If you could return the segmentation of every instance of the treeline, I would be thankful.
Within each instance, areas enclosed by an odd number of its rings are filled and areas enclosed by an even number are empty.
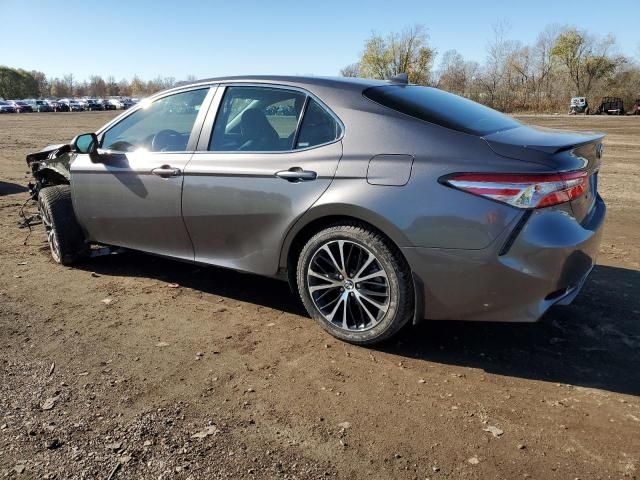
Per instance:
[[[83,81],[77,81],[73,74],[68,74],[61,77],[48,78],[42,71],[29,71],[0,66],[0,97],[7,99],[38,98],[54,97],[58,98],[75,96],[80,97],[86,96],[97,97],[115,96],[144,97],[161,90],[181,84],[174,77],[157,78],[146,82],[135,75],[131,80],[123,79],[117,82],[114,77],[103,78],[98,75],[94,75]],[[183,81],[193,81],[196,77],[190,76]]]
[[[401,32],[384,35],[374,34],[366,41],[358,62],[346,67],[341,71],[341,75],[385,79],[402,72],[408,73],[412,83],[434,86],[475,100],[505,112],[524,111],[567,111],[571,96],[585,96],[594,108],[603,96],[615,96],[622,97],[628,110],[640,95],[640,65],[635,61],[618,53],[615,38],[611,36],[600,37],[573,27],[549,26],[539,34],[535,42],[530,45],[509,38],[509,26],[502,21],[494,26],[492,38],[487,42],[485,59],[483,63],[465,59],[457,50],[448,50],[439,55],[430,44],[426,28],[419,24]]]
[[[628,110],[640,95],[640,67],[638,61],[620,54],[613,36],[602,37],[568,26],[548,26],[538,36],[535,42],[529,45],[510,38],[508,25],[504,21],[494,25],[493,36],[486,44],[486,57],[483,62],[466,59],[456,50],[447,50],[440,54],[431,46],[426,27],[418,25],[384,35],[374,34],[366,40],[358,61],[342,70],[341,75],[385,79],[400,73],[408,73],[412,83],[431,85],[475,100],[505,112],[524,111],[567,111],[571,96],[586,96],[593,110],[604,95],[622,97]],[[96,74],[80,82],[71,74],[49,79],[43,72],[0,67],[0,97],[6,98],[89,96],[97,97],[114,96],[145,97],[155,92],[181,84],[173,76],[145,81],[136,76],[118,81],[112,76],[104,78]],[[196,80],[192,75],[184,81]]]

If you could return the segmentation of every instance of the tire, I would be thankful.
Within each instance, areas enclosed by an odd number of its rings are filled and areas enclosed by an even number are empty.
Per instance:
[[[70,185],[57,185],[44,188],[38,194],[38,209],[47,234],[47,239],[50,247],[53,260],[58,264],[69,265],[87,257],[89,252],[89,246],[85,239],[83,232],[75,217],[72,204]]]
[[[298,290],[303,303],[310,316],[319,323],[322,328],[335,337],[353,344],[368,345],[378,343],[390,338],[412,319],[414,314],[414,292],[410,267],[395,245],[382,235],[358,223],[336,224],[317,233],[306,243],[299,256],[296,274]]]

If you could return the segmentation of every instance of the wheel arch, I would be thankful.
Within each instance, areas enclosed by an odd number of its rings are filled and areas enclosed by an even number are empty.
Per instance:
[[[44,167],[33,173],[35,179],[39,181],[42,186],[67,185],[71,184],[68,177],[61,172],[54,168],[50,167]]]

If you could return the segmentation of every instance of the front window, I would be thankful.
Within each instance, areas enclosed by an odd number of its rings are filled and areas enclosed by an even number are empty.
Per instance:
[[[480,104],[459,96],[434,88],[411,85],[406,86],[392,85],[388,86],[372,87],[363,92],[366,97],[382,105],[397,111],[425,121],[455,130],[476,135],[484,135],[518,127],[520,123],[508,116]]]
[[[262,87],[241,87],[227,87],[218,112],[209,147],[213,151],[286,151],[292,149],[295,134],[302,109],[307,95],[299,92],[285,89]]]
[[[149,105],[139,109],[105,132],[102,139],[102,148],[119,151],[129,152],[141,149],[156,152],[177,152],[186,150],[190,135],[197,116],[208,90],[208,88],[186,91],[158,99]]]

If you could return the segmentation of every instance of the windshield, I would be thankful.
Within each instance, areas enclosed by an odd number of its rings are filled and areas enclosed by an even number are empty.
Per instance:
[[[410,85],[389,85],[391,86],[371,87],[363,92],[366,97],[380,104],[400,112],[422,120],[455,130],[476,135],[485,135],[499,131],[515,128],[522,125],[512,118],[492,109],[470,100],[435,88]]]

